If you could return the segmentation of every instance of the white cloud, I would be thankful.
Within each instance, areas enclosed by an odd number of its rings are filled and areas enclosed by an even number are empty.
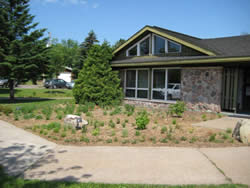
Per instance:
[[[92,7],[94,8],[94,9],[99,7],[99,4],[98,3],[94,3]]]

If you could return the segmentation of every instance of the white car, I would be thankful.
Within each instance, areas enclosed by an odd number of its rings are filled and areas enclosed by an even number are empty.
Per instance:
[[[180,84],[178,83],[169,83],[168,86],[168,97],[170,100],[173,99],[180,99]]]
[[[7,87],[8,85],[8,79],[0,79],[0,87]]]

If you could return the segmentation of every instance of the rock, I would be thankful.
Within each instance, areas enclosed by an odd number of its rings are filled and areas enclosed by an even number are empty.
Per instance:
[[[250,143],[250,121],[249,119],[246,119],[238,121],[236,125],[232,134],[233,137],[239,141],[240,141],[246,144]]]
[[[238,121],[233,131],[232,136],[233,137],[237,140],[240,141],[240,128],[242,124],[242,120]]]
[[[66,125],[74,127],[76,129],[81,129],[82,127],[87,125],[88,123],[87,121],[82,119],[80,116],[74,115],[69,114],[69,115],[66,116],[64,120],[64,122]]]
[[[243,143],[248,144],[250,144],[250,120],[246,119],[244,120],[243,120],[241,124],[242,124],[240,128],[240,139]]]

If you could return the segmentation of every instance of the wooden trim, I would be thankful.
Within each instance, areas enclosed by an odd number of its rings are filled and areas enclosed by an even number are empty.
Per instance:
[[[165,37],[173,41],[181,44],[196,50],[200,52],[204,53],[210,56],[214,56],[217,55],[213,52],[202,48],[198,46],[185,41],[170,35],[163,32],[161,32],[148,26],[145,27],[135,34],[130,38],[123,44],[114,51],[113,54],[114,55],[123,48],[135,39],[146,31],[150,31],[151,32],[159,35],[163,37]]]

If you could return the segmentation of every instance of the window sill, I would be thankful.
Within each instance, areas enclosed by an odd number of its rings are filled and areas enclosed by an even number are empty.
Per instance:
[[[144,102],[148,102],[159,103],[174,104],[176,103],[176,101],[172,101],[168,100],[164,101],[165,100],[152,100],[154,99],[150,100],[148,99],[134,98],[125,97],[124,99],[129,100],[139,101]]]

